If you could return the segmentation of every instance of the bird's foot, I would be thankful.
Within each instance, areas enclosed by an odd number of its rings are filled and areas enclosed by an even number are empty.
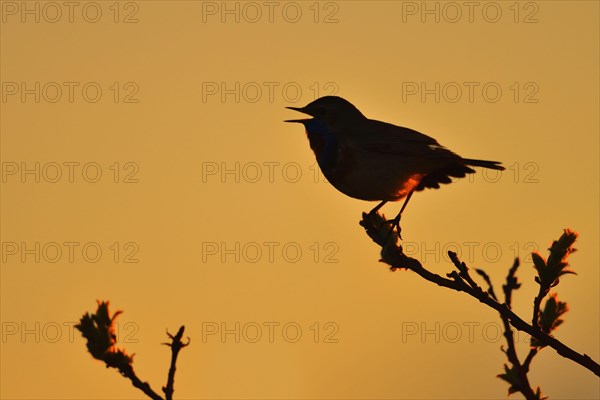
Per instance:
[[[385,229],[386,224],[390,224],[389,229],[385,235],[384,243],[386,244],[395,228],[399,239],[402,240],[400,222],[401,216],[401,212],[393,219],[387,220],[383,214],[379,214],[378,210],[379,206],[367,213],[363,213],[363,218],[368,218],[374,227]]]
[[[395,227],[399,239],[402,240],[401,232],[400,221],[401,214],[398,214],[395,218],[391,220],[387,220],[386,222],[391,224],[390,229],[386,238],[386,243],[387,241],[394,230]]]

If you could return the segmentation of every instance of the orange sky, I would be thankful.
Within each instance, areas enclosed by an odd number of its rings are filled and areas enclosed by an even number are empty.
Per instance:
[[[501,322],[496,313],[463,294],[442,289],[408,272],[389,272],[357,221],[376,204],[347,198],[324,181],[301,127],[281,122],[299,115],[284,106],[303,106],[321,95],[335,94],[350,100],[367,116],[420,130],[464,157],[503,161],[507,171],[481,173],[442,188],[414,194],[402,221],[405,250],[440,275],[453,270],[445,251],[458,251],[468,266],[486,269],[499,290],[515,255],[525,259],[519,274],[524,287],[514,294],[515,310],[528,321],[536,288],[529,251],[546,249],[568,227],[581,234],[569,263],[579,275],[563,277],[556,291],[571,308],[556,336],[567,344],[599,361],[599,103],[598,4],[594,2],[478,2],[470,8],[461,2],[231,2],[180,1],[51,3],[2,1],[0,26],[2,218],[0,397],[8,399],[123,399],[141,395],[129,383],[91,358],[73,324],[100,299],[110,299],[113,309],[122,309],[119,344],[135,355],[135,370],[159,392],[166,379],[170,352],[163,345],[166,327],[173,332],[183,323],[193,343],[179,355],[175,398],[261,398],[380,399],[505,398],[507,385],[495,377],[503,369]],[[530,380],[553,399],[600,398],[598,378],[547,348],[534,360]],[[519,352],[525,358],[527,336],[519,335]],[[401,204],[388,204],[382,211],[394,216]]]

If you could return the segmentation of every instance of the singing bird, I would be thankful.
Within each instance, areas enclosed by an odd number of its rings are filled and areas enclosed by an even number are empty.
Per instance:
[[[429,188],[437,189],[442,184],[452,183],[451,177],[460,178],[476,171],[470,167],[480,167],[498,170],[505,170],[500,162],[463,158],[442,146],[433,138],[411,129],[367,118],[350,102],[338,96],[324,96],[301,108],[291,107],[286,108],[304,113],[314,118],[285,120],[285,122],[300,123],[304,125],[309,142],[322,172],[329,182],[338,190],[346,195],[357,199],[381,202],[369,213],[376,213],[386,202],[406,199],[397,216],[392,222],[392,228],[397,227],[400,235],[399,223],[401,215],[414,192]]]

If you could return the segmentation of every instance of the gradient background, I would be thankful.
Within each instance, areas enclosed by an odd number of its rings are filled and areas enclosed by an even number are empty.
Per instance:
[[[158,392],[166,380],[170,351],[160,344],[183,323],[193,343],[179,355],[175,398],[464,399],[505,399],[508,385],[496,378],[504,362],[499,316],[466,295],[444,290],[408,272],[389,272],[357,221],[373,204],[344,197],[315,174],[315,161],[301,126],[281,123],[299,115],[283,107],[302,106],[322,95],[337,94],[351,101],[367,116],[420,130],[464,157],[501,160],[508,169],[500,176],[484,174],[414,196],[402,221],[406,250],[440,275],[453,270],[445,251],[458,249],[469,266],[485,268],[499,289],[515,255],[526,258],[519,274],[524,287],[515,294],[515,310],[528,321],[536,288],[529,252],[536,247],[543,253],[567,226],[581,233],[570,263],[578,275],[563,278],[556,290],[571,308],[556,337],[599,361],[599,51],[599,7],[597,2],[476,2],[471,21],[463,3],[427,2],[427,8],[440,11],[427,15],[422,2],[274,2],[271,21],[266,3],[226,3],[233,13],[222,15],[222,2],[176,1],[109,2],[96,2],[102,13],[94,24],[96,6],[76,2],[71,23],[66,5],[58,18],[55,6],[42,2],[25,3],[36,12],[22,16],[23,2],[2,2],[1,57],[2,254],[1,281],[1,398],[6,399],[118,399],[143,397],[130,383],[91,358],[73,325],[85,311],[95,311],[96,299],[109,299],[114,310],[121,308],[119,344],[135,355],[135,371]],[[599,380],[590,372],[546,348],[534,359],[530,380],[553,399],[600,398]],[[431,89],[439,81],[438,95],[411,95],[405,90],[423,82]],[[102,248],[97,263],[85,258],[81,249],[87,243]],[[90,81],[101,88],[103,96],[93,103],[94,89],[82,95],[82,87]],[[208,327],[236,329],[240,334],[208,335]],[[40,162],[40,182],[19,170],[33,167]],[[520,334],[518,351],[523,360],[527,350],[527,336]],[[502,88],[502,96],[493,103],[494,90],[481,94],[485,85]],[[86,163],[100,166],[101,178],[94,184],[95,169],[81,170]],[[52,184],[54,163],[61,165],[62,178]],[[71,183],[64,163],[78,163]],[[65,242],[78,242],[71,262]],[[21,97],[20,83],[39,92]],[[477,83],[472,102],[464,82]],[[71,102],[64,82],[76,82]],[[399,203],[385,206],[386,215],[396,214]],[[451,82],[464,88],[459,98],[453,90]],[[64,254],[56,257],[52,243],[58,243]],[[270,343],[268,323],[274,324],[274,339]],[[59,99],[51,82],[64,88]],[[252,343],[258,323],[263,335]],[[222,97],[221,82],[231,91]]]

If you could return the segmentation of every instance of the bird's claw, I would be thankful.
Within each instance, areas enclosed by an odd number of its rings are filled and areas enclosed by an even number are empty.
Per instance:
[[[400,215],[397,216],[397,217],[391,220],[387,220],[386,223],[390,223],[390,229],[387,236],[386,237],[386,243],[387,241],[394,230],[395,227],[399,239],[402,240],[400,222]]]

